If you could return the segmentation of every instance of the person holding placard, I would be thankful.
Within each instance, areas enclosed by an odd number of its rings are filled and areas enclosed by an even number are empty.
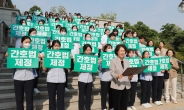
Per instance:
[[[91,32],[95,32],[96,31],[94,26],[92,25],[89,26],[89,31]]]
[[[31,16],[27,16],[26,20],[30,22],[32,21],[32,17]]]
[[[65,110],[64,103],[64,98],[65,88],[66,78],[66,74],[64,68],[50,68],[49,70],[48,68],[47,81],[47,86],[49,98],[49,110],[57,110],[55,109],[58,108],[58,110]],[[52,44],[51,48],[55,50],[59,50],[61,48],[61,44],[60,44],[59,40],[54,40],[52,43]],[[56,92],[57,94],[57,107],[56,106]],[[47,70],[44,66],[43,64],[43,70],[45,71]]]
[[[120,44],[118,45],[117,45],[115,49],[115,53],[117,57],[111,60],[110,63],[110,71],[113,78],[111,82],[111,86],[113,93],[113,102],[114,110],[127,110],[128,101],[129,95],[129,90],[131,87],[130,80],[132,79],[133,75],[127,76],[123,76],[123,72],[129,67],[130,67],[130,65],[129,61],[124,58],[125,55],[127,51],[127,49],[124,45]]]
[[[36,70],[29,68],[25,69],[27,68],[23,68],[21,69],[15,69],[15,72],[13,73],[14,85],[15,92],[16,104],[16,109],[19,110],[24,110],[24,92],[25,90],[26,98],[26,110],[33,110],[33,99],[34,83],[35,76],[36,78],[37,76]],[[22,44],[21,48],[25,49],[29,49],[31,44],[31,38],[27,36],[23,36],[25,37],[22,37],[21,42],[21,46]],[[8,57],[8,53],[7,54],[6,52],[5,57]]]
[[[161,53],[160,55],[162,56],[166,56],[167,49],[165,47],[164,49],[165,43],[162,41],[160,41],[159,44],[159,46]]]
[[[164,104],[161,102],[162,92],[163,85],[164,79],[164,72],[166,71],[161,70],[163,71],[158,72],[154,72],[152,73],[153,77],[152,90],[152,97],[153,101],[157,106],[162,105]],[[155,46],[154,53],[155,51],[155,56],[151,57],[154,58],[158,58],[163,56],[159,56],[161,55],[161,51],[160,48],[156,47]]]
[[[38,75],[35,79],[34,88],[34,92],[35,94],[39,94],[40,92],[37,88],[39,76],[41,75],[39,75],[40,73],[40,65],[36,70]],[[29,31],[28,35],[31,36],[36,36],[37,30],[35,28],[31,28]]]
[[[15,46],[16,48],[20,48],[21,44],[21,38],[16,38]],[[20,21],[20,25],[24,25],[25,27],[26,23],[26,20],[25,19],[21,19]]]
[[[131,30],[127,30],[125,33],[125,37],[130,38],[132,38],[132,31]]]
[[[107,100],[107,93],[109,97],[108,96],[109,108],[111,110],[113,110],[113,102],[112,89],[110,88],[112,77],[110,73],[110,69],[108,68],[103,68],[101,63],[99,66],[99,72],[100,70],[102,74],[101,79],[101,84],[100,82],[101,86],[101,104],[102,110],[107,110],[106,102]],[[112,46],[110,44],[106,44],[103,49],[103,52],[112,52]],[[102,55],[101,57],[103,57]]]
[[[138,35],[138,34],[135,30],[132,34],[135,39]]]
[[[154,47],[154,41],[152,40],[150,40],[148,41],[146,46],[150,47]]]
[[[118,32],[119,33],[117,29],[113,29],[112,33],[116,34],[114,35],[117,36],[118,36]]]
[[[136,91],[138,79],[138,74],[133,75],[133,78],[131,80],[130,96],[130,100],[129,100],[128,105],[128,107],[129,105],[128,110],[136,110],[136,108],[134,106]],[[127,53],[127,57],[129,58],[133,58],[135,55],[134,50],[128,50]]]
[[[177,96],[177,71],[179,68],[178,62],[177,59],[174,58],[175,54],[175,52],[171,49],[169,49],[166,53],[166,55],[170,57],[171,68],[172,69],[168,70],[169,75],[169,79],[165,79],[164,82],[165,87],[164,90],[165,91],[164,94],[166,101],[166,103],[169,103],[170,101],[169,90],[169,86],[171,83],[171,99],[174,104],[177,104],[176,98]]]
[[[44,25],[45,21],[43,20],[39,20],[38,23],[38,25]]]
[[[110,30],[109,29],[105,29],[104,35],[101,37],[101,45],[104,46],[107,44],[107,40],[110,33]]]
[[[92,87],[93,83],[92,85],[93,80],[92,73],[79,73],[78,81],[79,95],[78,109],[80,110],[84,110],[84,104],[85,106],[85,110],[90,110],[91,108],[91,101]],[[91,55],[92,51],[92,49],[91,45],[87,44],[86,43],[83,47],[83,51],[85,55]],[[75,60],[77,60],[76,58]],[[85,97],[85,101],[84,99]]]
[[[146,107],[144,108],[149,108],[153,106],[150,104],[151,91],[152,87],[151,89],[152,85],[152,82],[153,78],[152,77],[152,73],[150,72],[151,73],[146,73],[144,72],[140,74],[140,78],[141,88],[141,102],[142,106]],[[148,51],[144,51],[142,54],[142,58],[144,59],[145,58],[150,58],[150,55]]]

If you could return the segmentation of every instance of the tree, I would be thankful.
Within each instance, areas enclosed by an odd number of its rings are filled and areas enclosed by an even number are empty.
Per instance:
[[[42,11],[41,8],[36,5],[34,6],[29,9],[29,13],[34,13],[34,11],[38,11],[37,10],[41,12]]]
[[[160,33],[160,38],[164,41],[166,41],[170,43],[174,43],[173,42],[175,38],[175,35],[180,31],[182,31],[182,29],[178,26],[174,24],[170,24],[168,23],[164,25],[163,25],[161,29],[159,29],[163,32]]]
[[[66,8],[64,6],[61,6],[57,7],[51,7],[50,11],[54,13],[59,13],[61,16],[64,11],[66,14]]]
[[[116,21],[117,14],[115,12],[111,12],[109,13],[102,13],[100,16],[96,17],[95,18],[107,20]]]

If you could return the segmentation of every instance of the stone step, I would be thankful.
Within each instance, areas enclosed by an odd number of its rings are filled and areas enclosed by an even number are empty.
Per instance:
[[[68,86],[72,86],[78,84],[78,77],[73,77],[69,76],[68,79]],[[0,82],[0,86],[9,85],[13,85],[13,79],[1,79]],[[38,80],[38,84],[46,84],[46,77],[44,78],[39,78]],[[97,85],[98,84],[100,84],[100,79],[99,78],[94,76],[93,81],[94,79],[93,83]]]
[[[14,86],[12,85],[8,86],[0,86],[0,93],[3,94],[10,93],[14,93]],[[38,84],[38,87],[37,88],[42,92],[43,91],[47,91],[47,84]],[[68,84],[68,87],[66,87],[70,90],[74,89],[78,89],[78,84],[72,85]],[[94,88],[100,88],[100,85],[95,83],[94,84]]]
[[[66,97],[65,100],[65,106],[66,110],[72,110],[72,109],[74,110],[74,108],[77,109],[78,107],[78,96],[74,96],[70,97]],[[49,101],[48,99],[42,99],[38,100],[34,100],[34,108],[37,110],[46,110],[48,109]],[[4,102],[6,103],[1,103],[0,106],[0,110],[15,110],[16,107],[15,102]],[[95,106],[92,104],[92,108],[96,109],[94,108],[99,107],[98,109],[100,109],[100,102],[99,104],[100,100],[100,95],[92,95],[92,103],[97,104]],[[26,106],[26,104],[24,101],[24,105]],[[99,103],[96,103],[97,102]]]
[[[65,109],[68,110],[73,110],[78,108],[78,96],[73,96],[69,97],[66,97],[65,100]],[[34,106],[35,110],[48,110],[49,100],[47,99],[37,99],[39,100],[34,100]],[[101,98],[100,95],[92,95],[92,104],[91,109],[94,110],[100,110],[101,108],[101,100],[100,102]],[[0,110],[15,110],[16,107],[15,102],[2,102],[4,103],[0,103]],[[137,110],[141,110],[146,109],[140,105],[140,99],[137,97],[136,97],[134,105],[137,109]],[[151,103],[152,107],[153,105],[152,110],[155,110],[154,107],[158,107],[153,103],[152,104],[152,100]],[[164,104],[165,106],[166,102],[165,104],[164,99],[162,96],[162,101]],[[180,98],[177,98],[178,103],[180,100],[184,100]],[[25,106],[26,106],[25,102],[24,105]],[[108,102],[107,105],[108,107]]]
[[[13,93],[9,93],[5,94],[0,94],[0,105],[1,103],[10,102],[15,102],[15,94]],[[41,93],[39,94],[34,94],[34,100],[44,99],[48,99],[48,91],[41,91]],[[71,89],[70,91],[65,93],[65,98],[74,97],[74,96],[78,96],[78,89]],[[96,89],[96,88],[92,90],[92,95],[96,96],[100,95],[100,89]],[[24,95],[25,97],[27,96],[25,95]]]

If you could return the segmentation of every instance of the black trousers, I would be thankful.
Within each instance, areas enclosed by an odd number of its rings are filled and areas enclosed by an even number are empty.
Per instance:
[[[112,95],[112,89],[110,88],[111,82],[109,82],[101,81],[101,108],[103,109],[107,109],[106,103],[107,99],[107,93],[109,96],[109,100],[108,98],[109,105],[109,109],[112,109],[113,107],[113,95],[112,97],[113,93]]]
[[[65,83],[51,83],[47,82],[47,86],[49,98],[49,110],[56,110],[56,92],[57,94],[57,110],[65,110],[64,103],[65,86]]]
[[[84,104],[85,106],[85,110],[91,110],[91,101],[92,87],[92,83],[88,83],[78,82],[79,94],[79,102],[78,107],[79,105],[79,110],[84,110]]]
[[[152,96],[153,102],[157,101],[161,101],[162,93],[163,84],[164,78],[163,76],[153,76],[153,80],[152,89]]]
[[[125,88],[123,89],[125,90],[117,90],[113,89],[113,102],[114,110],[127,110],[128,102],[129,94],[129,90]]]
[[[151,103],[150,102],[151,93],[152,81],[150,81],[140,80],[141,86],[141,104],[147,103]]]
[[[137,86],[137,82],[131,82],[130,95],[129,99],[130,97],[129,101],[128,106],[133,106],[135,102],[135,98]]]
[[[40,69],[41,71],[40,66],[40,61],[39,63],[39,68],[36,69],[37,75],[39,76],[36,77],[35,78],[34,88],[37,88],[38,82],[38,81],[40,74]]]
[[[68,83],[68,70],[66,69],[64,69],[65,74],[66,78],[65,86],[67,89],[68,85],[67,86]]]
[[[24,92],[25,90],[26,98],[26,110],[33,110],[33,97],[34,83],[34,79],[32,80],[24,81],[14,80],[14,86],[15,92],[16,102],[17,110],[24,110]]]

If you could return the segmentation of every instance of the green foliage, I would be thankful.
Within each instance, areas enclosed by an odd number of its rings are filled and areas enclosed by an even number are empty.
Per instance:
[[[38,11],[37,10],[41,12],[42,11],[41,8],[36,5],[35,5],[29,9],[29,13],[34,13],[34,11]]]
[[[102,13],[100,16],[96,17],[95,18],[107,20],[116,21],[117,14],[115,12],[111,12],[109,13]]]
[[[59,13],[61,15],[64,13],[62,12],[66,13],[66,8],[64,6],[60,6],[58,7],[51,7],[50,11],[54,13]]]

